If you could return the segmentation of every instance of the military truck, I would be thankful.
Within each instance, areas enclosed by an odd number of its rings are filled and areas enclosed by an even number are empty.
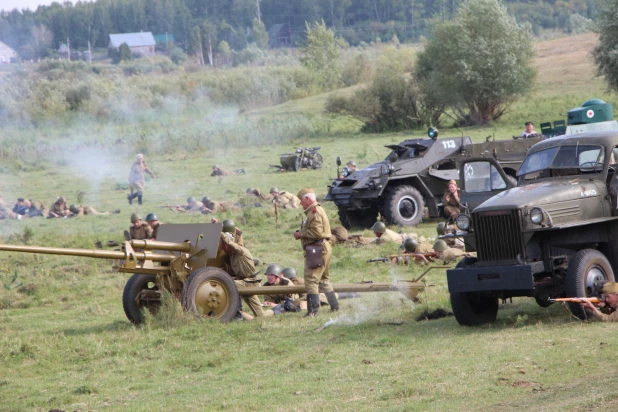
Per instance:
[[[467,251],[477,251],[477,258],[466,257],[455,268],[447,271],[448,286],[454,315],[460,324],[469,326],[496,321],[499,301],[515,297],[534,297],[539,305],[544,307],[551,304],[550,299],[562,297],[599,297],[604,283],[616,279],[614,274],[618,267],[618,211],[617,207],[618,181],[616,174],[618,154],[618,131],[602,131],[561,136],[539,142],[530,149],[519,170],[517,186],[501,192],[472,209],[470,213],[462,213],[457,218],[458,235],[465,243]],[[468,172],[463,172],[462,189],[478,188],[481,192],[502,186],[505,174],[500,165],[491,159],[481,160],[468,164]],[[587,316],[579,304],[569,303],[570,311],[583,320]]]
[[[334,201],[338,208],[340,220],[344,227],[370,227],[381,213],[387,223],[403,226],[411,226],[419,224],[424,216],[426,207],[428,216],[434,218],[440,215],[443,195],[449,180],[459,180],[459,166],[463,160],[481,156],[494,158],[501,164],[505,173],[514,178],[529,147],[541,140],[541,136],[527,139],[497,140],[489,138],[483,143],[473,143],[470,137],[464,136],[460,137],[438,138],[438,131],[431,127],[428,132],[429,138],[409,139],[400,143],[384,146],[391,150],[385,160],[371,165],[350,174],[342,179],[336,179],[328,187],[328,193],[325,199]]]

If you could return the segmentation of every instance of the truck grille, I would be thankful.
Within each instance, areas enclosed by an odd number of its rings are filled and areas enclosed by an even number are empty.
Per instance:
[[[521,214],[519,210],[504,210],[502,211],[491,211],[472,213],[473,226],[476,233],[477,253],[479,261],[503,261],[507,260],[512,261],[516,260],[519,253],[525,259],[525,252],[523,238],[523,234],[521,228]]]

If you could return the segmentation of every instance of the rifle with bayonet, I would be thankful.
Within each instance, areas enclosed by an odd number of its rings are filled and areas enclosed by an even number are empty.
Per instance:
[[[601,294],[600,298],[594,297],[586,298],[588,297],[578,297],[562,298],[548,299],[548,302],[552,303],[559,302],[582,303],[589,302],[593,304],[599,304],[605,302],[605,297]]]

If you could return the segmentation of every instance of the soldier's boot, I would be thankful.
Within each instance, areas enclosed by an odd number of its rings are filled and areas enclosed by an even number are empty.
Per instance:
[[[138,204],[141,205],[142,205],[142,195],[139,195],[137,196],[138,200]]]
[[[303,316],[306,317],[315,316],[317,315],[320,303],[319,298],[319,294],[307,294],[307,313]]]
[[[336,295],[334,291],[329,292],[325,293],[326,297],[331,309],[330,310],[331,312],[335,312],[339,311],[339,303]]]
[[[138,196],[138,193],[133,193],[128,195],[127,194],[127,198],[128,200],[130,205],[132,204],[132,200]]]

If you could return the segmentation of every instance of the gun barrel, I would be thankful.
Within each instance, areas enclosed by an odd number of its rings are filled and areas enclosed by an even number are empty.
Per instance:
[[[119,251],[94,250],[84,249],[58,248],[51,247],[25,246],[0,244],[0,251],[42,254],[63,255],[72,256],[87,257],[105,259],[126,259],[126,253]],[[134,252],[133,255],[137,260],[150,260],[156,262],[170,262],[177,256],[162,254],[154,254],[143,252]]]
[[[422,283],[406,282],[401,281],[397,283],[373,283],[351,284],[333,284],[332,286],[334,291],[339,293],[348,292],[382,292],[401,291],[402,288],[411,289],[423,289],[426,285]],[[238,287],[239,294],[243,296],[250,295],[265,295],[288,294],[296,294],[307,293],[305,286],[301,285],[285,286],[278,286],[258,287]]]
[[[174,251],[188,253],[191,248],[191,244],[187,242],[183,243],[168,242],[149,240],[131,240],[130,243],[132,247],[137,248],[148,250],[159,250]]]

